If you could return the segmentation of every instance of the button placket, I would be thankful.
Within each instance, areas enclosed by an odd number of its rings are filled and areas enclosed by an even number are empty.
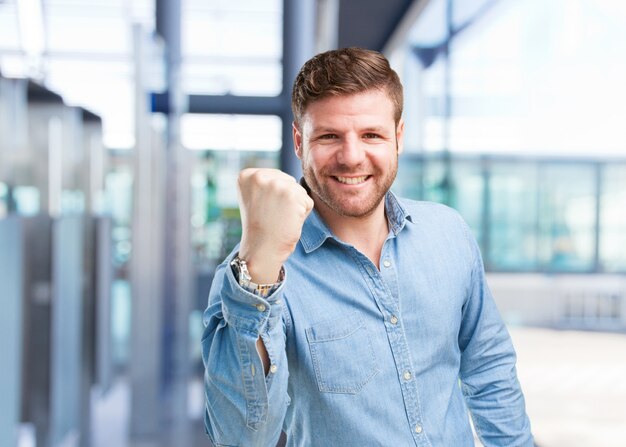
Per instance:
[[[398,313],[400,306],[399,287],[396,269],[392,261],[395,257],[392,249],[385,243],[380,261],[380,268],[378,268],[368,260],[364,260],[363,267],[366,280],[372,282],[373,289],[378,306],[383,314],[387,329],[387,334],[391,349],[394,355],[401,392],[413,436],[416,441],[422,443],[417,439],[423,439],[423,429],[421,425],[421,411],[417,386],[417,380],[413,377],[411,361],[405,332],[400,329]],[[418,432],[416,427],[420,427]]]

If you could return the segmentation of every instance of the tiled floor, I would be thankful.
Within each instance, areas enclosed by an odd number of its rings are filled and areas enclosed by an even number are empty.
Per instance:
[[[518,373],[526,397],[527,407],[537,444],[541,447],[622,447],[626,445],[626,334],[613,334],[526,328],[510,328],[518,354]],[[93,415],[93,438],[95,447],[169,447],[168,442],[129,442],[127,438],[129,389],[125,381],[120,381],[104,400],[99,400]],[[200,420],[191,427],[194,447],[208,446]],[[177,445],[171,447],[187,447]]]

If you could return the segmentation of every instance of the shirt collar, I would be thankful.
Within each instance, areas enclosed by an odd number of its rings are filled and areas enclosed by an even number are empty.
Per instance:
[[[390,229],[396,236],[404,228],[406,221],[413,222],[413,219],[406,208],[395,194],[390,191],[388,191],[385,197],[385,210],[389,224]]]
[[[329,238],[337,240],[329,228],[315,209],[314,209],[305,221],[300,240],[306,253],[309,253],[319,248]],[[396,236],[404,227],[407,220],[413,222],[412,218],[405,207],[395,195],[391,191],[387,191],[385,198],[385,210],[391,232]],[[304,183],[303,178],[300,183],[309,191],[308,187]]]

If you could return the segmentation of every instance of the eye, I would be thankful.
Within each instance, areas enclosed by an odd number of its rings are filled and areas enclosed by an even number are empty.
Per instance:
[[[364,138],[370,139],[381,138],[379,134],[373,133],[369,132],[371,133],[368,133],[364,134]]]
[[[334,139],[338,138],[337,135],[333,134],[324,134],[319,136],[319,139],[327,140],[330,139]]]

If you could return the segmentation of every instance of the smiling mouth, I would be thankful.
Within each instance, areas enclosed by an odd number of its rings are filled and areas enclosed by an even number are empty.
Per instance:
[[[362,183],[366,181],[366,180],[371,176],[367,175],[366,176],[352,177],[347,177],[335,176],[334,178],[339,182],[343,184],[354,185]]]

